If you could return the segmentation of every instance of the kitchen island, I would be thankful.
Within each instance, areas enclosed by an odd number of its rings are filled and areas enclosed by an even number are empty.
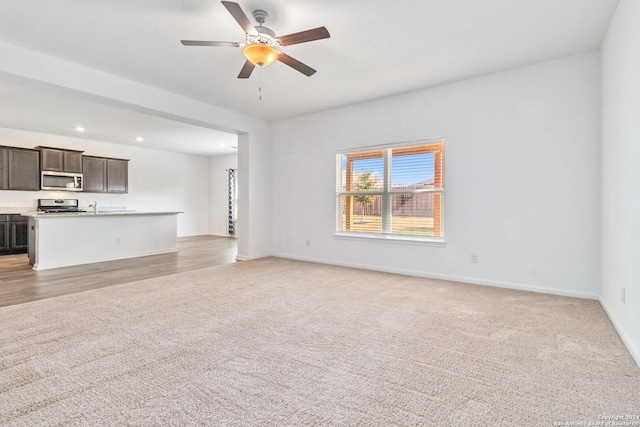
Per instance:
[[[21,215],[29,217],[29,261],[34,270],[41,270],[106,261],[166,253],[177,252],[177,215],[182,212],[154,212],[124,211],[118,212],[100,211],[96,213],[89,212],[67,213],[52,213],[30,212]]]

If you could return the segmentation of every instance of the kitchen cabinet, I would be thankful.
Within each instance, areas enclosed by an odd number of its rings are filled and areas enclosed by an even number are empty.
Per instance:
[[[71,173],[83,173],[82,159],[83,161],[82,151],[69,150],[65,150],[47,147],[35,147],[41,151],[41,169],[44,171],[53,171]]]
[[[128,193],[128,160],[108,159],[107,162],[107,191],[111,193]]]
[[[82,151],[60,149],[40,146],[35,149],[29,149],[5,146],[0,146],[0,190],[19,190],[36,191],[40,190],[41,170],[46,171],[83,174],[83,192],[110,193],[128,193],[128,159],[121,159],[91,156],[84,156]]]
[[[0,190],[4,190],[8,189],[8,149],[5,147],[0,147]]]
[[[128,160],[122,159],[117,159],[89,156],[83,156],[83,174],[84,182],[83,186],[84,192],[97,192],[124,193],[128,193]]]
[[[26,253],[28,246],[28,218],[17,215],[11,215],[13,217],[17,217],[21,219],[17,220],[12,220],[10,223],[10,228],[9,232],[10,240],[10,249],[15,250]]]
[[[83,156],[83,192],[107,192],[107,158],[102,158],[90,156]]]
[[[82,152],[74,151],[64,151],[63,158],[64,172],[75,173],[82,173]]]
[[[0,255],[22,253],[27,253],[28,245],[28,218],[15,214],[9,215],[0,215]]]
[[[8,253],[9,249],[9,243],[10,239],[9,234],[9,226],[8,215],[0,215],[0,253]],[[3,217],[7,217],[7,221],[2,221]]]
[[[14,190],[37,191],[40,189],[40,174],[39,169],[40,155],[39,151],[12,147],[0,147],[0,190]]]

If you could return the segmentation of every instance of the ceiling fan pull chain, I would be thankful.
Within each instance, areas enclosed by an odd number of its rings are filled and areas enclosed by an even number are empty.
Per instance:
[[[261,76],[262,70],[261,72],[262,67],[259,67],[258,71],[259,77],[259,98],[260,102],[262,99],[262,95],[261,80]]]

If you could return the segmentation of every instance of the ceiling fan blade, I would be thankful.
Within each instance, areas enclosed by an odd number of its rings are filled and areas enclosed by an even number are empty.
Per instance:
[[[324,27],[320,27],[308,30],[300,32],[279,37],[280,45],[285,46],[297,44],[306,42],[328,38],[330,37],[328,30]]]
[[[297,60],[286,54],[279,52],[278,57],[278,61],[282,62],[307,76],[310,76],[317,72],[316,70]]]
[[[224,6],[247,34],[254,35],[258,35],[258,33],[254,26],[238,4],[234,2],[226,1],[221,1]]]
[[[211,41],[184,40],[181,40],[181,43],[185,46],[208,46],[231,47],[240,47],[240,43],[233,42]]]
[[[241,70],[238,76],[238,78],[243,79],[249,78],[252,72],[255,67],[255,65],[248,60],[247,60]]]

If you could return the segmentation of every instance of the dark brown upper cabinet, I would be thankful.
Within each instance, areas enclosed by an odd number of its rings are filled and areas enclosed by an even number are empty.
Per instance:
[[[128,193],[128,160],[112,159],[107,159],[107,191],[111,193]]]
[[[0,190],[13,190],[36,191],[40,190],[40,151],[13,147],[0,147]]]
[[[88,156],[83,156],[83,192],[107,192],[107,159],[98,157]]]
[[[82,152],[76,151],[64,151],[64,172],[75,173],[82,173],[83,168],[82,167]]]
[[[41,151],[41,169],[44,171],[51,171],[73,173],[83,173],[82,159],[83,161],[82,151],[70,150],[65,150],[47,147],[35,147]]]
[[[83,177],[84,181],[83,188],[83,192],[97,192],[124,193],[128,193],[128,160],[122,159],[116,159],[88,156],[83,156]]]
[[[60,149],[40,146],[32,149],[4,146],[0,146],[0,190],[17,190],[36,191],[40,190],[40,184],[41,170],[48,171],[83,174],[83,192],[114,193],[128,193],[128,160],[91,156],[83,156],[81,151]]]
[[[5,147],[0,147],[0,190],[4,190],[8,189],[8,149]]]

